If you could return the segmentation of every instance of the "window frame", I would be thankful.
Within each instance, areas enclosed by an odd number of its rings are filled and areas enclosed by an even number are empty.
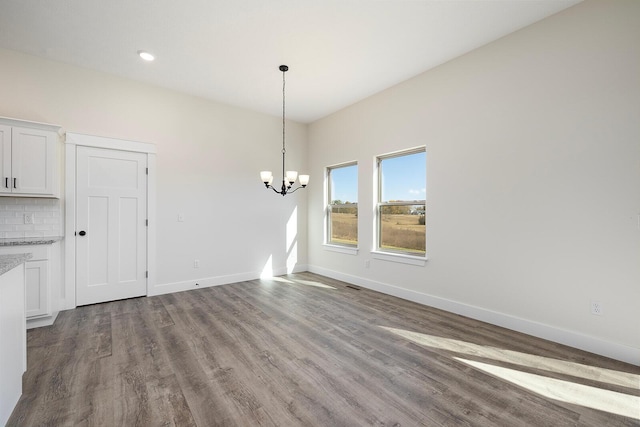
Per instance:
[[[373,248],[371,252],[373,257],[379,259],[404,263],[415,265],[424,265],[427,259],[426,240],[426,193],[425,199],[415,200],[407,200],[387,202],[382,201],[382,193],[383,189],[382,176],[382,162],[387,159],[401,157],[420,153],[424,153],[426,162],[426,146],[420,146],[398,151],[384,154],[376,156],[374,160],[374,168],[376,176],[374,178],[377,187],[374,193],[375,197],[374,204],[374,231]],[[414,206],[417,205],[425,205],[425,250],[424,254],[408,251],[385,248],[381,246],[382,232],[382,208],[386,206]],[[424,185],[426,189],[426,164],[425,167],[425,180]]]
[[[359,244],[359,236],[354,244],[332,241],[332,224],[331,222],[332,208],[338,207],[353,208],[355,204],[356,212],[358,212],[360,202],[356,201],[348,204],[341,204],[339,205],[331,204],[332,198],[331,183],[332,185],[331,175],[331,171],[337,169],[355,166],[357,179],[356,184],[356,188],[358,187],[359,173],[358,162],[355,160],[325,167],[325,178],[326,182],[325,191],[325,217],[324,226],[325,230],[324,235],[324,245],[326,249],[337,252],[357,255]],[[359,217],[356,213],[357,223],[356,227],[359,228]]]

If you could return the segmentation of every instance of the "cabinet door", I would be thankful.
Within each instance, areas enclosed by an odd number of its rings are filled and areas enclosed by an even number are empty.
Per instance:
[[[12,176],[10,184],[13,193],[28,194],[54,195],[54,169],[56,161],[55,151],[56,147],[56,136],[54,132],[18,127],[12,127],[12,135],[11,154],[12,160],[11,164]]]
[[[51,315],[50,304],[50,292],[48,280],[48,261],[44,260],[39,261],[30,261],[26,262],[25,276],[26,296],[26,314],[27,318],[38,316]]]
[[[3,125],[0,125],[0,181],[0,193],[11,193],[11,187],[9,183],[11,180],[12,175],[11,166],[11,127]]]

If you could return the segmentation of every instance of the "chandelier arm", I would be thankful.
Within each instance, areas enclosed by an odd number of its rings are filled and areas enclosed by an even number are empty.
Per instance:
[[[302,188],[305,188],[305,186],[300,186],[298,187],[293,190],[287,192],[287,194],[289,194],[293,193],[298,190]]]
[[[283,184],[283,188],[281,190],[277,190],[276,188],[271,185],[267,185],[266,188],[271,189],[278,194],[285,195],[293,193],[298,190],[304,188],[306,188],[306,186],[299,186],[292,190],[291,191],[292,186],[288,186],[285,184]]]
[[[270,185],[266,188],[269,188],[273,190],[275,192],[279,194],[281,194],[281,192],[277,190],[276,189],[276,188],[271,185]]]

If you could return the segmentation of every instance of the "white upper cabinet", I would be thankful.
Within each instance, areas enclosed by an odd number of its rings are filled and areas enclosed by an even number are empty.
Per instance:
[[[58,127],[50,125],[0,118],[0,181],[0,196],[59,197]]]
[[[0,192],[5,193],[11,193],[9,182],[11,179],[11,132],[12,130],[10,126],[0,125],[0,153],[2,156],[2,160],[0,163],[0,178],[2,181],[0,184]]]

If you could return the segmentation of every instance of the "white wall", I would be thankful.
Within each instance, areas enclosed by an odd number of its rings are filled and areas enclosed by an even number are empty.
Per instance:
[[[355,256],[323,250],[323,190],[318,184],[309,189],[309,262],[311,270],[628,361],[640,364],[640,129],[640,2],[632,1],[587,1],[309,125],[310,173],[321,177],[325,166],[355,160],[359,162],[359,253]],[[375,155],[425,144],[427,151],[427,266],[419,267],[371,259],[373,206],[372,178]],[[604,305],[604,316],[590,315],[590,300],[597,300]],[[363,262],[371,258],[369,270]]]
[[[267,264],[277,273],[285,273],[288,264],[292,269],[296,255],[298,268],[306,268],[306,193],[302,191],[284,198],[266,190],[259,178],[259,171],[267,168],[277,172],[281,166],[281,119],[216,103],[105,74],[0,49],[0,81],[4,82],[0,99],[0,116],[57,124],[67,131],[157,144],[157,288],[149,291],[155,293],[191,288],[197,282],[201,285],[225,283],[259,276]],[[306,126],[290,122],[287,126],[287,158],[290,168],[306,170]],[[274,71],[274,103],[281,103],[280,75]],[[193,268],[194,259],[200,259],[200,269]],[[177,222],[178,213],[184,214],[185,222]],[[65,238],[73,238],[71,229]],[[296,242],[296,252],[289,248]]]

